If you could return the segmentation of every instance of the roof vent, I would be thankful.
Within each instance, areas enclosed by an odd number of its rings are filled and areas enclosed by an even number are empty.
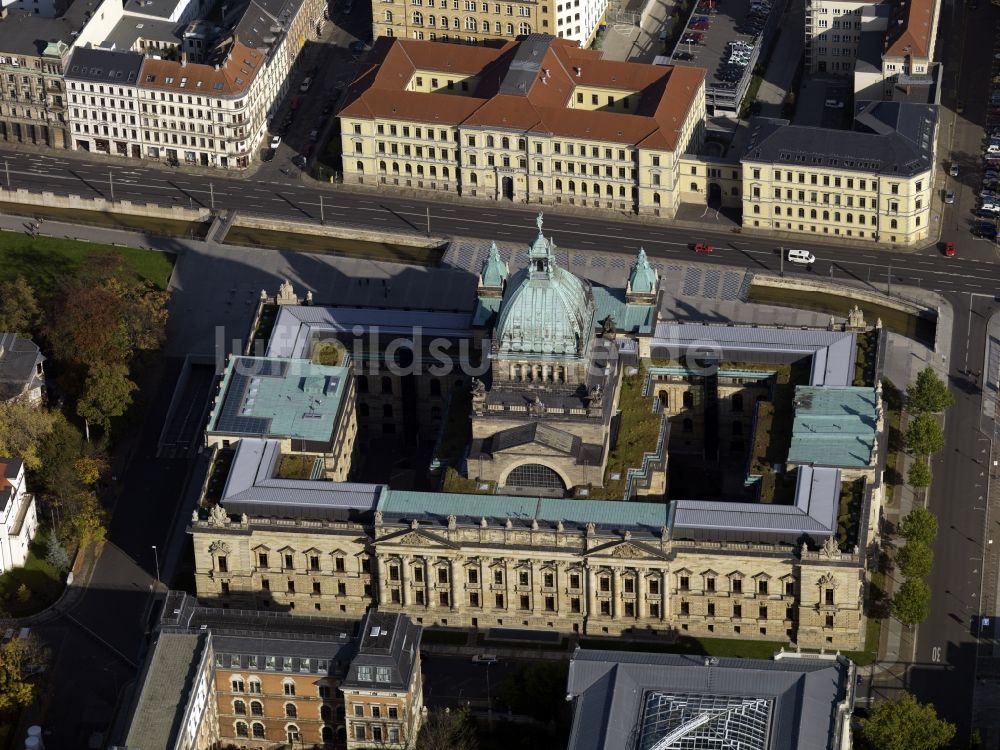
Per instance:
[[[370,637],[379,637],[382,633],[380,626],[373,626],[370,631]]]
[[[574,66],[574,73],[576,77],[580,77],[582,72],[582,68],[578,66]]]

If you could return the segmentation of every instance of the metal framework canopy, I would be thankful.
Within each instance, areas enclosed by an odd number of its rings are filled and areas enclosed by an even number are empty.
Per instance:
[[[768,750],[773,699],[764,697],[666,693],[650,689],[645,696],[643,714],[638,745],[639,750]]]

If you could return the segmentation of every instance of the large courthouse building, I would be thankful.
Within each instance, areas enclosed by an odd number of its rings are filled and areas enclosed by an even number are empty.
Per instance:
[[[855,649],[864,644],[866,561],[882,496],[878,436],[884,428],[878,389],[853,386],[856,333],[837,327],[819,330],[716,327],[656,322],[659,279],[641,252],[621,289],[594,286],[559,267],[539,221],[539,235],[527,250],[527,266],[512,273],[496,249],[487,257],[467,332],[438,325],[442,334],[481,340],[489,371],[474,380],[453,374],[449,387],[471,389],[469,460],[460,466],[471,488],[496,494],[402,490],[378,484],[277,477],[275,454],[297,449],[263,433],[216,447],[214,462],[222,481],[218,494],[207,495],[191,520],[198,597],[212,604],[358,619],[371,605],[407,614],[422,626],[527,628],[584,634],[679,633],[795,642],[804,647]],[[707,440],[713,431],[730,441],[745,411],[772,398],[779,371],[792,365],[802,373],[787,468],[791,501],[668,499],[664,492],[666,447]],[[392,320],[387,311],[282,305],[268,345],[268,356],[309,359],[328,327],[361,315]],[[625,421],[642,412],[661,424],[660,438],[638,452],[625,477],[605,473],[604,464]],[[677,354],[701,348],[713,340],[721,368],[696,372]],[[583,354],[604,364],[605,350],[616,354],[617,366],[584,367]],[[841,502],[856,496],[847,522]],[[617,426],[609,432],[604,416],[612,414]],[[627,387],[632,395],[627,406],[619,394]],[[358,414],[360,436],[367,418]],[[416,326],[424,313],[410,313]]]

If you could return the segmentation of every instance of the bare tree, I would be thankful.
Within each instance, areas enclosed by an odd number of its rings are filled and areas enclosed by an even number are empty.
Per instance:
[[[417,750],[478,750],[478,743],[475,731],[475,722],[467,708],[452,711],[446,708],[429,712],[427,719],[419,732],[416,746]]]

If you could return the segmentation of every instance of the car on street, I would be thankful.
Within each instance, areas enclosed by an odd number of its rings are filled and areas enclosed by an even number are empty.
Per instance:
[[[263,152],[262,157],[262,161],[267,162],[271,161],[275,154],[275,150],[268,148]]]
[[[481,654],[475,654],[472,658],[472,663],[487,664],[495,664],[499,661],[495,654],[483,653]]]
[[[959,177],[959,167],[957,163],[951,163],[949,170],[949,175],[952,177]]]
[[[273,135],[270,141],[269,147],[273,150],[279,149],[281,142],[281,135]]]
[[[314,129],[308,134],[308,139],[310,142],[314,142],[318,140],[319,136],[319,129]]]
[[[304,93],[308,92],[309,88],[311,87],[312,81],[311,77],[307,76],[300,85],[299,90],[300,93]]]
[[[694,245],[694,251],[697,253],[704,253],[711,254],[714,249],[712,245],[703,243],[698,243]]]
[[[955,204],[955,194],[953,191],[949,190],[944,193],[944,204]]]
[[[297,155],[290,161],[297,167],[301,169],[305,167],[307,160],[305,156],[301,155]]]
[[[943,253],[946,257],[955,257],[955,247],[954,242],[945,242]]]
[[[972,233],[976,236],[991,239],[995,239],[997,235],[997,229],[994,223],[987,221],[977,221],[972,228]]]
[[[836,99],[827,99],[824,103],[824,107],[835,109],[842,109],[844,106],[844,102],[840,100]]]
[[[809,251],[797,249],[789,249],[786,256],[788,261],[794,263],[804,265],[812,265],[816,260],[815,256]]]

